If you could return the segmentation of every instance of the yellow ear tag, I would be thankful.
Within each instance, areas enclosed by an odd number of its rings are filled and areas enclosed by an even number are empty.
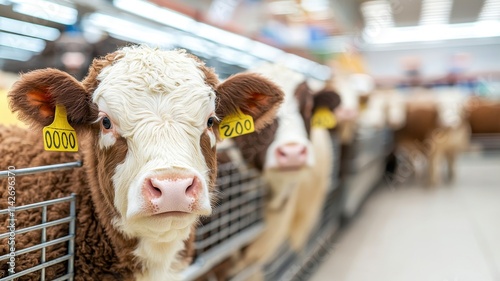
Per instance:
[[[251,133],[255,131],[253,117],[245,114],[238,108],[237,113],[227,116],[222,120],[219,126],[220,135],[221,139],[230,138]]]
[[[43,128],[44,149],[48,151],[78,152],[78,144],[75,130],[70,125],[67,120],[67,113],[65,107],[62,105],[56,105],[54,121],[49,125]]]
[[[360,102],[359,105],[359,111],[362,112],[366,110],[368,104],[366,103],[368,102]]]
[[[327,108],[325,107],[321,107],[316,110],[313,116],[311,121],[312,125],[312,127],[316,128],[320,128],[333,129],[337,125],[337,121],[335,116],[334,113]]]

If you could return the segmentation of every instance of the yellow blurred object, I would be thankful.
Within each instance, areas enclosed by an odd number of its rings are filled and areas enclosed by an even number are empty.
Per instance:
[[[346,52],[337,56],[336,61],[337,61],[337,65],[341,70],[342,71],[348,73],[366,73],[366,70],[363,61],[362,57],[359,53],[355,52]]]
[[[7,90],[0,89],[0,124],[5,125],[14,125],[20,127],[27,127],[27,125],[17,119],[15,114],[13,114],[9,108],[8,104],[7,95]]]

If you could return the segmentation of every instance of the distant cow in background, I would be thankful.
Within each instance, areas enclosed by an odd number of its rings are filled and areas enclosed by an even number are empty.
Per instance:
[[[342,144],[348,144],[352,142],[355,136],[357,130],[360,124],[360,116],[365,111],[369,104],[371,95],[375,85],[374,79],[368,75],[360,73],[357,74],[343,75],[336,77],[332,80],[330,85],[341,97],[341,103],[335,111],[339,123],[337,130]]]
[[[9,94],[11,108],[19,113],[20,118],[33,125],[33,130],[0,127],[0,166],[21,168],[82,160],[85,168],[68,171],[52,172],[44,175],[16,178],[16,206],[67,196],[72,193],[77,193],[75,249],[75,280],[175,280],[183,258],[179,254],[199,217],[210,215],[216,175],[216,145],[219,138],[219,121],[240,111],[253,117],[255,130],[261,130],[272,121],[284,94],[275,84],[256,74],[237,74],[220,83],[215,73],[196,57],[183,50],[166,51],[145,46],[130,46],[93,61],[85,80],[80,82],[67,73],[54,69],[37,70],[24,74],[11,90]],[[55,117],[61,115],[61,119],[73,126],[80,139],[81,153],[43,152],[42,127],[52,124]],[[16,228],[24,228],[41,222],[41,209],[30,212],[16,212]],[[16,256],[16,272],[33,267],[40,263],[40,250]],[[40,230],[16,235],[16,249],[20,250],[40,243]],[[48,208],[48,221],[70,216],[67,206],[56,205]],[[68,233],[68,225],[57,225],[47,230],[47,240],[53,240]],[[64,244],[47,248],[47,260],[67,255],[68,247]],[[65,272],[64,263],[47,269],[47,278],[54,279]],[[8,198],[7,179],[1,179],[0,184],[1,199]],[[9,253],[7,238],[0,240],[0,253]],[[0,276],[7,276],[8,264],[0,264]],[[38,280],[40,275],[34,272],[20,280]],[[0,226],[0,233],[7,233],[8,218]],[[0,210],[8,207],[8,200],[0,200]]]
[[[485,98],[475,97],[471,97],[468,101],[466,106],[468,114],[468,121],[471,127],[471,133],[476,135],[485,134],[500,134],[500,101],[496,100],[492,100]]]
[[[278,117],[270,126],[258,133],[234,138],[234,142],[240,150],[243,156],[252,165],[263,171],[263,175],[270,188],[268,199],[265,209],[265,216],[266,228],[261,236],[245,249],[235,271],[254,263],[265,264],[270,260],[282,243],[288,239],[293,249],[298,251],[302,249],[318,219],[322,208],[331,175],[333,157],[331,140],[328,129],[320,128],[311,128],[311,120],[317,109],[326,108],[330,115],[340,102],[339,96],[334,91],[321,91],[314,95],[306,82],[306,78],[301,74],[279,65],[273,64],[268,64],[252,70],[252,71],[263,75],[279,85],[285,93],[285,100],[278,113]]]
[[[450,181],[455,177],[455,162],[457,155],[468,147],[470,136],[470,127],[467,121],[468,113],[465,107],[465,98],[462,93],[451,91],[436,92],[432,91],[419,90],[407,96],[405,107],[406,115],[404,125],[400,129],[395,132],[396,147],[399,151],[407,154],[413,169],[418,172],[418,166],[417,162],[419,158],[424,160],[424,164],[427,168],[427,173],[426,182],[431,186],[439,184],[441,180],[441,163],[446,160],[448,173],[447,180]]]

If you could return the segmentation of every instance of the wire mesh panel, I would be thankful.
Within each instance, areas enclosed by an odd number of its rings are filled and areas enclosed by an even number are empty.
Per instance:
[[[202,218],[202,224],[196,231],[195,256],[201,255],[212,248],[223,243],[229,238],[255,224],[262,221],[263,217],[262,210],[263,206],[264,184],[260,177],[260,175],[255,169],[242,169],[240,165],[233,163],[227,163],[219,166],[218,179],[217,184],[219,191],[219,201],[217,206],[210,217]]]
[[[18,272],[9,270],[7,276],[3,276],[0,281],[11,280],[21,277],[36,271],[40,271],[40,280],[45,280],[45,272],[47,268],[55,265],[65,263],[64,267],[68,269],[65,275],[55,280],[73,280],[74,245],[75,231],[75,200],[76,196],[72,195],[67,197],[61,198],[0,210],[0,220],[15,224],[15,213],[25,211],[36,209],[41,209],[41,223],[24,228],[18,229],[4,233],[0,233],[0,241],[4,241],[12,236],[14,242],[17,235],[34,233],[38,230],[41,230],[40,244],[21,249],[0,256],[0,263],[14,263],[18,260],[22,259],[24,254],[38,250],[41,252],[40,263],[22,271]],[[54,205],[66,203],[69,202],[70,216],[51,221],[47,220],[47,208]],[[47,228],[67,223],[68,232],[61,237],[51,240],[47,240]],[[56,247],[65,242],[69,251],[64,255],[48,261],[46,254],[47,247]],[[22,245],[16,245],[16,249],[22,247]]]
[[[310,237],[308,243],[303,251],[299,253],[292,251],[288,243],[283,243],[273,259],[271,263],[267,264],[264,269],[265,275],[265,280],[272,281],[306,280],[314,271],[321,262],[324,256],[330,251],[333,238],[340,224],[341,206],[341,188],[330,188],[327,194],[320,220]]]
[[[333,169],[331,175],[331,181],[323,205],[323,209],[315,228],[311,234],[305,247],[299,254],[292,250],[287,242],[283,243],[270,263],[266,264],[264,268],[265,280],[272,281],[276,281],[303,280],[313,272],[315,268],[321,261],[320,259],[329,251],[332,239],[340,224],[342,201],[342,191],[339,187],[340,146],[340,142],[337,135],[332,135],[333,155],[334,155],[333,164]]]
[[[210,217],[201,218],[201,225],[196,229],[195,256],[193,264],[183,272],[183,280],[193,280],[209,270],[232,253],[254,239],[263,230],[263,213],[265,190],[265,184],[257,170],[248,167],[242,163],[230,162],[218,165],[217,191],[218,190],[216,205]]]
[[[353,142],[350,156],[351,158],[350,172],[355,174],[381,157],[385,157],[392,147],[392,135],[389,129],[377,129],[365,128],[357,131],[356,137]]]
[[[8,251],[0,253],[0,281],[11,280],[46,280],[47,274],[52,276],[57,272],[57,280],[73,280],[74,274],[74,249],[76,210],[76,194],[71,194],[70,196],[37,202],[32,201],[24,205],[18,205],[15,199],[19,194],[15,192],[25,192],[21,189],[8,188],[10,198],[1,198],[4,202],[0,211],[0,246]],[[14,182],[21,182],[28,177],[27,175],[70,169],[83,166],[81,161],[18,169],[11,169],[4,171],[0,171],[0,179],[7,179],[8,187],[14,187]],[[28,185],[22,188],[30,188]]]
[[[382,179],[384,174],[387,157],[392,149],[393,145],[393,141],[392,132],[388,129],[363,128],[357,131],[356,137],[350,146],[347,151],[349,159],[347,160],[349,169],[346,172],[346,177],[343,184],[345,193],[343,212],[344,219],[349,220],[356,214],[370,193]]]

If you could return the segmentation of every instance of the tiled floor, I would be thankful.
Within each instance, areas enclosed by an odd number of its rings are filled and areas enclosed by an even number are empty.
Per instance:
[[[329,255],[325,257],[320,267],[311,280],[318,281],[500,281],[500,153],[468,153],[461,157],[458,164],[457,179],[453,184],[430,189],[415,184],[396,188],[383,187],[370,197],[359,214],[341,234]]]

